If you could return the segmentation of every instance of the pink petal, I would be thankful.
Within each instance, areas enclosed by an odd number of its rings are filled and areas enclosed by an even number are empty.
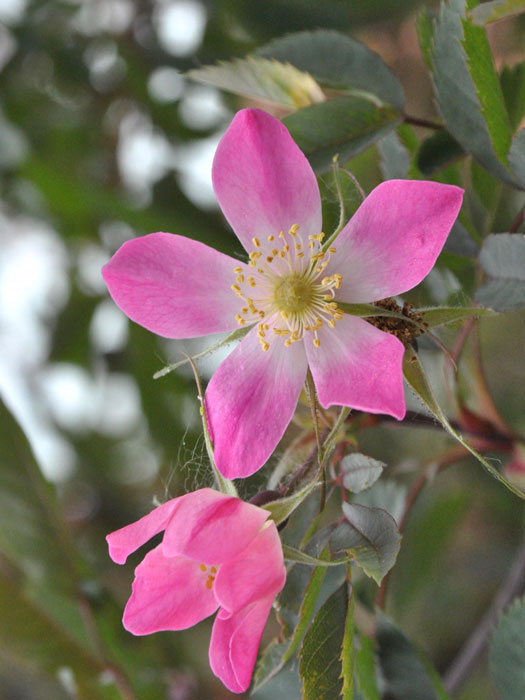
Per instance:
[[[224,563],[219,570],[215,584],[215,595],[222,608],[232,613],[236,612],[259,599],[273,597],[284,587],[286,576],[280,539],[274,521],[269,521],[245,550],[234,559]]]
[[[270,348],[266,353],[262,349],[254,328],[224,361],[210,381],[206,394],[206,407],[215,450],[215,461],[220,472],[227,478],[246,477],[258,470],[272,453],[293,416],[307,369],[306,358],[302,342],[293,343],[290,348],[285,348],[281,338],[271,337]],[[271,336],[271,328],[267,335]]]
[[[213,163],[212,176],[215,193],[224,214],[245,248],[249,251],[253,250],[252,237],[264,238],[269,235],[277,235],[282,230],[286,231],[294,224],[298,224],[305,240],[309,234],[318,234],[321,230],[321,202],[316,178],[307,160],[281,122],[265,112],[257,109],[245,109],[238,112],[218,146]]]
[[[114,562],[120,564],[124,563],[129,555],[158,533],[164,530],[176,507],[178,499],[173,499],[161,505],[139,520],[112,533],[106,536],[109,548],[109,555]]]
[[[236,693],[242,693],[249,687],[262,634],[274,599],[270,598],[258,602],[225,619],[221,617],[220,610],[213,626],[209,651],[210,666],[215,675],[219,677],[229,690]]]
[[[148,553],[135,572],[135,579],[132,586],[132,594],[125,608],[123,619],[124,628],[136,635],[143,635],[165,630],[181,630],[192,626],[213,613],[218,607],[211,582],[207,585],[211,572],[209,568],[204,572],[198,563],[185,557],[165,557],[160,545]]]
[[[381,184],[372,191],[334,242],[337,251],[326,271],[327,275],[337,271],[344,276],[336,297],[341,301],[352,303],[375,301],[407,291],[419,283],[432,268],[442,248],[461,207],[463,191],[460,187],[432,182],[421,181],[390,180]]]
[[[253,541],[269,514],[265,510],[236,498],[223,494],[208,488],[204,488],[181,497],[177,501],[177,508],[166,529],[162,544],[164,555],[169,556],[183,555],[205,564],[216,565],[234,558]]]
[[[199,242],[177,235],[159,232],[127,241],[103,268],[102,273],[111,295],[118,306],[130,319],[161,336],[171,338],[185,338],[232,330],[238,327],[234,316],[239,312],[240,302],[230,287],[235,281],[234,267],[240,266],[249,269],[237,261]]]
[[[342,405],[373,413],[387,413],[399,419],[404,417],[406,410],[403,386],[402,361],[405,347],[397,338],[376,328],[361,318],[344,315],[333,330],[324,325],[318,332],[321,343],[319,348],[314,347],[311,336],[305,339],[306,353],[321,405],[326,408],[332,405]]]

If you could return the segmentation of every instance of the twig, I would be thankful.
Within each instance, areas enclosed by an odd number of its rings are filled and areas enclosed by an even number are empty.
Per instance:
[[[495,597],[491,606],[470,635],[444,676],[444,685],[449,694],[453,694],[457,692],[469,676],[487,647],[489,636],[500,615],[516,596],[521,595],[525,590],[525,542],[523,542],[517,552],[506,579]]]
[[[405,114],[403,117],[404,122],[415,126],[419,126],[435,130],[440,130],[444,128],[443,125],[433,121]]]
[[[509,233],[516,233],[523,222],[524,222],[525,218],[525,205],[518,213],[516,217],[511,225],[509,229]]]

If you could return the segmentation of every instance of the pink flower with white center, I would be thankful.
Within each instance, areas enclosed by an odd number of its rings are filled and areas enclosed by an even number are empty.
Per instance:
[[[131,595],[124,611],[123,622],[125,628],[137,636],[164,630],[181,630],[192,626],[218,610],[212,631],[209,653],[210,667],[232,693],[244,692],[249,686],[263,630],[275,596],[283,588],[286,576],[280,539],[274,521],[268,520],[269,512],[256,506],[207,488],[167,501],[138,521],[107,536],[110,556],[116,563],[123,564],[130,554],[159,532],[164,531],[162,543],[148,553],[136,569]]]
[[[217,148],[212,171],[215,192],[222,210],[248,254],[248,264],[237,261],[198,242],[177,235],[157,233],[126,242],[103,269],[103,275],[115,302],[130,318],[163,337],[184,338],[233,330],[239,325],[256,324],[214,374],[206,391],[206,405],[217,466],[226,478],[247,477],[263,465],[276,447],[293,415],[309,366],[321,406],[342,405],[374,413],[387,413],[401,420],[405,413],[402,369],[403,343],[360,318],[342,313],[337,304],[371,302],[403,293],[418,284],[432,268],[460,209],[463,192],[459,187],[424,181],[388,180],[373,190],[330,247],[322,247],[325,237],[321,229],[321,201],[316,178],[308,162],[282,123],[261,110],[249,109],[239,111]]]

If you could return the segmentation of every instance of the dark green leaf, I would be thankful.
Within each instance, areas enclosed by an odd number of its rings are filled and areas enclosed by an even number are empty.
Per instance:
[[[379,584],[385,575],[394,565],[400,546],[401,538],[395,521],[386,511],[357,504],[342,503],[343,512],[345,520],[336,529],[330,539],[330,548],[334,551],[345,551],[352,555],[356,563],[365,573]]]
[[[461,145],[451,136],[449,132],[443,129],[435,132],[423,142],[419,151],[417,159],[417,165],[421,172],[425,176],[431,176],[437,171],[446,167],[459,158],[464,157],[465,152]]]
[[[324,96],[320,87],[309,74],[298,69],[292,65],[273,60],[248,56],[244,58],[191,70],[186,74],[192,79],[228,91],[248,97],[260,99],[282,105],[291,109],[298,109],[324,100]]]
[[[419,652],[389,618],[382,614],[379,617],[376,632],[376,636],[378,644],[378,653],[381,670],[385,681],[385,695],[394,700],[444,700],[448,697],[445,692],[438,677],[428,673],[425,667],[426,663]]]
[[[525,619],[525,597],[515,601],[501,617],[492,637],[489,652],[489,668],[502,700],[522,700],[525,696],[525,646],[524,641]]]
[[[525,307],[525,236],[521,234],[491,234],[484,240],[480,255],[480,262],[484,270],[492,279],[483,285],[476,294],[476,299],[481,303],[491,306],[500,311],[513,310]]]
[[[341,467],[343,478],[343,485],[350,491],[354,493],[358,493],[371,487],[381,475],[386,465],[384,463],[362,454],[358,453],[352,453],[344,457],[341,463]]]
[[[73,557],[71,546],[65,525],[58,520],[57,502],[52,488],[43,477],[24,434],[1,402],[0,405],[0,439],[3,449],[0,472],[0,550],[30,577],[40,580],[47,579],[62,590],[71,590],[73,583],[70,569],[64,555],[64,548]]]
[[[381,107],[366,99],[355,97],[342,97],[302,109],[286,117],[284,121],[295,141],[303,151],[316,171],[323,172],[329,169],[333,161],[334,156],[338,155],[341,162],[348,160],[368,147],[394,128],[400,121],[399,113],[387,106]]]
[[[511,491],[522,499],[525,499],[525,494],[510,482],[457,432],[453,428],[437,402],[430,386],[426,375],[419,359],[412,349],[408,348],[405,353],[403,364],[403,369],[405,378],[416,394],[430,411],[440,422],[447,432],[465,447],[482,465],[494,478],[503,484]]]
[[[320,30],[312,32],[303,32],[289,35],[275,40],[258,50],[256,55],[290,63],[299,69],[310,74],[323,85],[341,91],[348,92],[357,91],[375,95],[385,102],[402,111],[404,102],[402,88],[400,82],[377,54],[356,39],[334,31]]]
[[[341,698],[349,700],[353,697],[353,597],[349,584],[345,582],[326,602],[316,615],[305,637],[301,648],[299,672],[303,682],[303,700],[335,700]]]
[[[525,189],[525,128],[523,128],[513,137],[511,148],[508,155],[509,163],[513,171],[521,186],[521,189]]]

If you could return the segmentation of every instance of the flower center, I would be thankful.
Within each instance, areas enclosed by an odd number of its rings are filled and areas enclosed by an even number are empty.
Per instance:
[[[235,317],[240,326],[250,323],[258,323],[257,333],[263,350],[268,351],[272,338],[283,337],[285,347],[289,347],[292,343],[303,339],[305,333],[313,333],[313,346],[320,347],[318,331],[324,324],[332,329],[343,314],[334,300],[334,290],[340,287],[342,275],[337,273],[322,277],[323,273],[336,249],[332,246],[323,251],[322,244],[324,233],[310,235],[306,245],[298,231],[300,227],[295,223],[286,234],[282,231],[277,236],[271,235],[267,237],[267,245],[262,245],[257,236],[252,239],[255,249],[249,255],[249,265],[254,274],[247,274],[241,266],[235,267],[236,281],[231,288],[243,301],[243,306]]]
[[[213,566],[209,567],[202,563],[199,566],[200,570],[205,574],[210,570],[206,580],[205,585],[207,589],[211,589],[217,573],[217,567]]]
[[[305,278],[297,274],[293,274],[287,277],[282,277],[277,283],[274,289],[274,304],[277,310],[289,314],[301,314],[308,309],[311,304],[313,295],[313,285]]]

